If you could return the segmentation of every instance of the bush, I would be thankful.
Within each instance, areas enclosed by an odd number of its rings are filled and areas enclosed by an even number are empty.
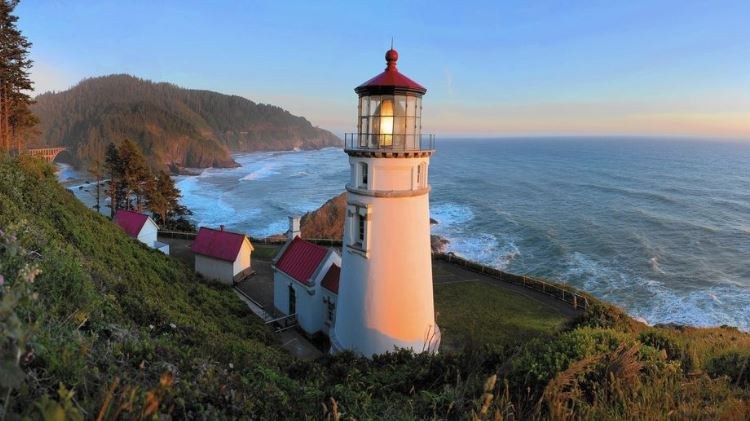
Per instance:
[[[726,352],[709,360],[706,368],[709,373],[714,376],[728,376],[735,384],[746,387],[750,386],[750,350],[737,351],[736,350]]]

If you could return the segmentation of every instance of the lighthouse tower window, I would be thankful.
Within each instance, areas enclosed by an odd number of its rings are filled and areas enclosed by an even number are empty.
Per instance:
[[[349,226],[348,235],[346,240],[349,247],[355,251],[367,253],[368,209],[367,205],[357,205],[349,204],[348,212],[348,222]]]
[[[364,217],[360,215],[357,215],[358,227],[358,240],[357,242],[360,247],[364,244],[365,237],[365,233],[366,221]]]
[[[367,187],[368,183],[368,164],[363,162],[362,161],[359,165],[360,175],[360,187]]]

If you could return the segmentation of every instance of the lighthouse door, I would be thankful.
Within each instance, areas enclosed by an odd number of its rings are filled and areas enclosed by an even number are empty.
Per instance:
[[[296,293],[293,287],[289,285],[289,313],[287,314],[291,315],[296,314]]]

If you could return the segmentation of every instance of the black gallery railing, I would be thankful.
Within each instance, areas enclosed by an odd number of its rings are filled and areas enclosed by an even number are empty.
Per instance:
[[[344,150],[362,150],[366,151],[371,150],[377,150],[394,151],[398,152],[403,151],[425,151],[434,150],[435,142],[435,136],[432,134],[376,134],[354,133],[346,133]]]

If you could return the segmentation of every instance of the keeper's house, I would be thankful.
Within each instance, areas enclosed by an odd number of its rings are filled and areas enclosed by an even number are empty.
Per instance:
[[[283,315],[296,315],[298,326],[307,334],[311,336],[320,333],[327,335],[332,330],[335,320],[336,303],[338,292],[341,258],[334,250],[311,243],[296,236],[287,242],[274,260],[274,308]]]
[[[169,245],[157,241],[158,227],[151,217],[145,214],[126,210],[118,210],[113,221],[124,230],[128,236],[136,239],[149,247],[160,251],[168,255],[169,253]]]
[[[225,231],[223,224],[219,230],[201,227],[190,249],[195,253],[195,271],[208,279],[213,279],[230,285],[241,281],[253,273],[251,266],[251,254],[254,248],[246,235]]]

